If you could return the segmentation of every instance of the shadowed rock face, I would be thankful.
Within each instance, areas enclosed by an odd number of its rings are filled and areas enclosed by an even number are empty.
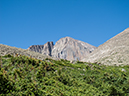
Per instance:
[[[103,44],[101,45],[95,50],[84,59],[80,61],[91,62],[101,62],[103,64],[109,65],[118,64],[116,65],[125,64],[129,64],[129,28],[126,29],[122,32],[109,40]]]
[[[58,41],[56,43],[52,51],[52,55],[53,57],[65,59],[70,60],[78,60],[82,59],[87,56],[87,54],[91,53],[96,47],[84,42],[77,40],[74,39],[69,37],[64,37],[66,38],[62,38]]]
[[[47,42],[46,44],[42,45],[33,45],[28,48],[28,50],[38,52],[42,54],[48,55],[51,56],[51,53],[54,45],[53,42]]]
[[[48,55],[54,57],[63,59],[72,60],[78,60],[82,59],[87,56],[87,54],[91,53],[96,47],[84,42],[77,40],[74,39],[69,37],[64,37],[66,38],[61,38],[59,41],[58,40],[54,46],[53,42],[47,42],[46,44],[42,45],[33,45],[28,48],[28,50],[29,50],[41,53],[42,54]]]
[[[44,45],[33,45],[29,47],[28,50],[37,52],[42,53],[42,51],[44,47]]]

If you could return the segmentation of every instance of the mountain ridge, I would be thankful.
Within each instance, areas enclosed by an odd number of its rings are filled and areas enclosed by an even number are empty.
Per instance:
[[[52,55],[53,57],[65,59],[70,60],[79,60],[83,58],[88,54],[92,52],[96,47],[82,41],[74,39],[70,37],[66,37],[59,39],[56,43],[53,50],[52,51],[53,54]]]
[[[51,41],[49,42],[48,42],[43,45],[31,45],[27,50],[38,52],[42,54],[44,54],[50,56],[52,55],[51,52],[54,45],[52,41]]]
[[[107,41],[103,44],[101,45],[84,59],[80,61],[91,62],[100,62],[107,65],[112,65],[116,64],[119,65],[124,64],[128,64],[129,62],[128,58],[127,58],[129,55],[129,28],[126,29],[112,38]]]
[[[45,50],[44,52],[44,48],[41,48],[39,53],[48,55],[54,57],[62,59],[73,60],[79,60],[83,58],[88,54],[92,52],[96,47],[94,46],[79,40],[77,40],[73,38],[67,36],[65,37],[64,37],[58,40],[54,46],[54,44],[50,44],[53,45],[49,47],[49,46],[46,44],[51,42],[48,42],[43,45],[39,45],[39,47],[41,47],[45,45],[46,45],[47,50],[48,49],[52,49],[51,50],[46,52]],[[40,49],[32,48],[32,50],[30,48],[30,47],[27,49],[32,51],[36,51]],[[45,52],[47,53],[42,53]],[[50,53],[52,54],[47,54]]]
[[[27,56],[38,59],[42,60],[48,58],[52,59],[57,60],[57,58],[52,57],[38,53],[38,52],[31,51],[24,49],[13,47],[6,45],[0,44],[0,54],[1,56],[8,55],[9,54],[14,56],[17,55],[23,55]]]

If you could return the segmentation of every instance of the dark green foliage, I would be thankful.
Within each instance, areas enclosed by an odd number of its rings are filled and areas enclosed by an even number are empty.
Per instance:
[[[2,62],[2,56],[0,56],[0,68],[1,70]]]
[[[7,55],[3,56],[5,57],[13,57],[9,54]]]
[[[2,94],[0,95],[9,93],[14,90],[15,90],[13,86],[13,82],[12,82],[8,79],[6,75],[6,71],[3,69],[1,69],[0,72],[0,94]]]
[[[2,63],[1,62],[0,77],[0,95],[15,96],[45,96],[128,96],[129,94],[129,67],[128,65],[124,66],[109,66],[87,63],[79,62],[79,60],[76,64],[72,64],[68,61],[62,59],[57,61],[47,58],[46,60],[42,61],[43,60],[34,59],[30,57],[22,56],[16,56],[14,57],[10,55],[6,55],[6,56],[1,57]]]

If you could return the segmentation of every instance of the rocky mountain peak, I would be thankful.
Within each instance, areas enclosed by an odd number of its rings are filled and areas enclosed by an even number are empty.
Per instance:
[[[76,40],[70,37],[63,37],[65,38],[61,38],[61,39],[57,41],[55,45],[60,43],[65,44],[66,44],[72,41],[74,41]]]
[[[46,44],[42,45],[33,45],[28,48],[28,50],[38,52],[42,54],[48,55],[51,56],[51,52],[54,45],[53,42],[47,42]]]
[[[44,44],[44,48],[42,50],[42,54],[43,54],[47,55],[52,56],[52,53],[51,53],[54,45],[53,42],[46,42],[48,43]]]
[[[29,47],[28,50],[37,52],[42,53],[42,49],[44,48],[44,45],[33,45]]]
[[[96,47],[84,42],[77,40],[74,39],[70,37],[66,37],[62,38],[56,42],[55,46],[53,43],[54,42],[47,42],[46,44],[42,45],[34,45],[36,46],[32,45],[31,47],[27,48],[32,51],[39,52],[39,53],[47,55],[58,58],[70,60],[79,60],[83,58],[93,51]]]
[[[56,43],[52,51],[52,55],[53,57],[65,59],[70,60],[79,60],[83,58],[88,54],[92,52],[96,47],[84,42],[74,39],[70,37],[65,37],[63,38],[62,38],[56,42]]]

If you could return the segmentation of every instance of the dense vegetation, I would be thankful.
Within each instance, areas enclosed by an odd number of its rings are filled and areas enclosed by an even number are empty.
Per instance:
[[[60,60],[56,61],[51,59],[41,60],[35,59],[30,57],[22,56],[17,56],[17,55],[14,57],[10,55],[5,55],[7,56],[1,56],[0,59],[0,95],[5,96],[3,95],[14,96],[30,96],[28,95],[35,96],[86,96],[125,96],[129,95],[129,65],[123,66],[109,66],[98,64],[92,64],[80,62],[76,62],[75,64],[71,64],[70,61],[64,60]]]

